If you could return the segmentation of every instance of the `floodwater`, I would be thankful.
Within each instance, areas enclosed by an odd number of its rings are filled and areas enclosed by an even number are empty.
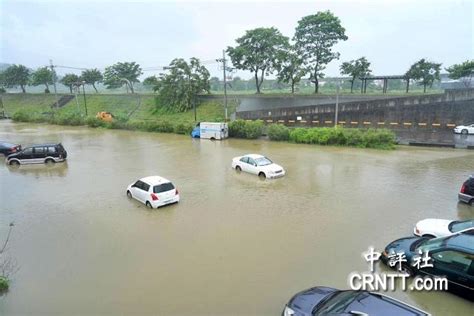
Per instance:
[[[278,315],[291,296],[298,291],[317,285],[348,288],[347,277],[352,271],[368,271],[368,265],[360,255],[371,245],[380,250],[393,239],[411,235],[416,221],[429,217],[453,219],[474,218],[474,207],[457,203],[457,193],[462,183],[473,170],[474,152],[467,150],[402,147],[394,151],[384,151],[302,145],[262,141],[232,140],[217,142],[194,140],[187,136],[28,124],[17,124],[2,120],[0,124],[0,139],[28,144],[42,142],[62,142],[69,154],[67,163],[50,166],[41,165],[12,168],[0,163],[0,236],[5,236],[10,222],[15,224],[8,253],[18,264],[19,269],[12,277],[11,290],[0,299],[0,315],[44,314],[111,315]],[[169,178],[178,186],[181,196],[181,203],[152,211],[125,197],[126,186],[138,178],[154,174]],[[398,290],[387,294],[438,315],[472,315],[474,303],[446,292],[404,292]],[[287,177],[263,182],[258,177],[234,172],[230,167],[231,158],[248,152],[263,153],[287,169]]]

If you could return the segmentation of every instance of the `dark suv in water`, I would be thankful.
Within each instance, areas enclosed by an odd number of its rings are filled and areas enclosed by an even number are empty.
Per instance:
[[[64,161],[67,157],[67,153],[61,143],[57,143],[55,144],[44,144],[34,145],[29,147],[25,147],[22,151],[9,155],[6,159],[7,164],[12,165],[40,163],[51,163],[60,162]]]
[[[463,202],[473,205],[474,203],[474,175],[471,175],[463,184],[460,191],[458,195],[458,199]]]

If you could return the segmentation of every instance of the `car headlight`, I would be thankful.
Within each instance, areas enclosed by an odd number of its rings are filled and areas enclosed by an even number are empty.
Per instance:
[[[294,310],[293,310],[287,306],[286,305],[284,311],[283,315],[286,316],[293,316],[295,314]]]

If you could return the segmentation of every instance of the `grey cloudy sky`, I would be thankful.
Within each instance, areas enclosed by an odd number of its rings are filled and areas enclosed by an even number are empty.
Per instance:
[[[424,57],[448,66],[474,57],[474,6],[471,0],[431,1],[374,1],[368,0],[336,1],[175,1],[30,1],[0,0],[0,63],[21,63],[33,68],[47,64],[51,58],[55,64],[88,68],[94,67],[103,68],[118,61],[137,61],[144,68],[166,65],[175,57],[188,58],[194,56],[204,60],[212,60],[221,56],[223,48],[235,44],[234,40],[250,28],[275,26],[286,36],[292,37],[299,18],[324,10],[330,10],[340,18],[348,36],[348,41],[338,44],[336,49],[342,54],[340,60],[332,62],[327,68],[327,75],[338,75],[340,62],[365,56],[371,61],[374,74],[402,74],[415,61]],[[214,76],[219,74],[218,64],[206,65]],[[239,72],[241,76],[249,78],[251,73]],[[147,71],[144,76],[154,74]]]

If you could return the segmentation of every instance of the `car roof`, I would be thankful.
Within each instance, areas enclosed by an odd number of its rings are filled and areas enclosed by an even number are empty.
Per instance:
[[[474,228],[469,228],[471,229],[464,230],[459,233],[457,233],[448,237],[446,237],[445,243],[445,247],[453,248],[470,253],[474,253]]]
[[[172,181],[160,176],[149,176],[147,177],[141,178],[140,181],[141,181],[154,186],[155,185],[163,184],[164,183],[168,183]]]
[[[247,154],[242,157],[248,157],[254,159],[262,158],[265,157],[265,156],[257,154]]]
[[[16,146],[19,144],[16,144],[9,142],[4,141],[0,141],[0,145],[10,146],[14,145],[12,146]]]
[[[45,143],[43,144],[35,144],[27,146],[28,147],[35,147],[50,146],[56,146],[62,144],[60,143]]]

